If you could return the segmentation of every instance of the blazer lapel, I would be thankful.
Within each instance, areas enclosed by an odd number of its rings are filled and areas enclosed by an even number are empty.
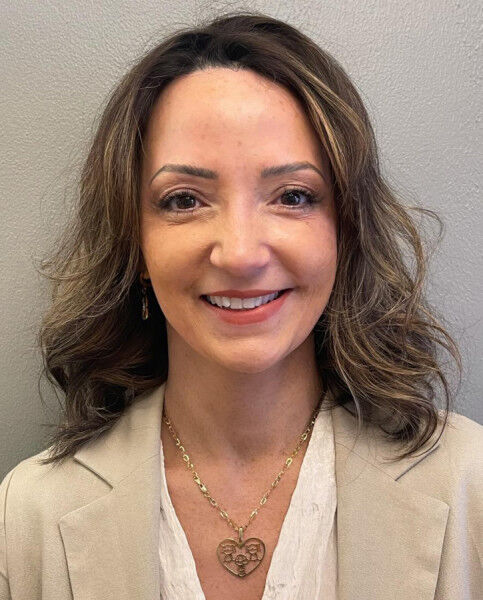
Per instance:
[[[104,437],[82,447],[73,458],[111,486],[105,495],[63,516],[58,522],[64,546],[74,600],[91,600],[99,598],[106,600],[152,600],[160,597],[159,562],[158,550],[160,507],[160,442],[163,392],[164,384],[136,401]]]
[[[385,462],[394,452],[394,446],[386,440],[370,425],[368,432],[363,432],[355,444],[356,420],[342,405],[332,410],[334,431],[337,492],[337,528],[339,600],[404,600],[415,598],[419,600],[432,600],[434,597],[449,509],[446,503],[404,485],[404,475],[433,452],[438,452],[440,442],[431,450],[394,463]],[[438,425],[438,429],[427,447],[432,443],[441,429]]]
[[[405,600],[409,598],[433,600],[449,508],[444,502],[404,486],[403,475],[433,452],[437,452],[439,445],[420,456],[389,464],[385,462],[394,447],[371,428],[356,440],[356,420],[344,407],[338,406],[331,411],[334,430],[337,493],[337,535],[339,600]],[[58,523],[64,546],[74,600],[91,600],[95,598],[106,600],[152,600],[160,597],[159,545],[160,491],[160,432],[164,389],[163,385],[137,399],[109,432],[84,446],[74,455],[74,459],[107,483],[106,494],[64,515]]]

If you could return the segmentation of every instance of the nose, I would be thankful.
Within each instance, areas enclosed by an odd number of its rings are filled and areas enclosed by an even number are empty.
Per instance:
[[[222,221],[217,222],[214,230],[212,248],[210,255],[210,261],[217,268],[235,276],[247,278],[262,269],[270,261],[270,245],[266,225],[257,214],[253,206],[248,206],[246,202],[245,206],[239,206],[223,214]]]

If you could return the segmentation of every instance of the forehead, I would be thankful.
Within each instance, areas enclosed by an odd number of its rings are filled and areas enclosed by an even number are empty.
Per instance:
[[[216,163],[220,166],[232,159],[238,161],[238,166],[259,168],[262,162],[273,164],[295,160],[310,160],[323,167],[325,161],[321,144],[305,112],[303,105],[286,89],[249,70],[233,70],[226,68],[211,68],[180,77],[168,84],[156,101],[149,119],[144,145],[148,167],[152,168],[162,162],[190,162],[207,165]]]

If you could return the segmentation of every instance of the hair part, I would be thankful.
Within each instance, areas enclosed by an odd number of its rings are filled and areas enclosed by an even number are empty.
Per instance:
[[[110,429],[136,397],[166,382],[168,371],[166,321],[151,288],[149,292],[150,320],[141,320],[140,253],[140,182],[144,139],[151,111],[162,90],[174,79],[208,67],[248,69],[288,89],[303,105],[330,163],[338,221],[337,275],[330,299],[314,330],[317,363],[324,390],[330,392],[334,405],[355,406],[359,430],[368,422],[380,428],[390,439],[408,446],[397,459],[416,453],[433,435],[439,423],[445,424],[454,399],[437,355],[438,348],[445,348],[457,364],[461,381],[461,357],[455,343],[422,296],[428,262],[415,221],[380,173],[374,131],[358,91],[336,59],[293,26],[258,12],[235,12],[220,16],[208,23],[179,30],[146,53],[121,80],[108,99],[82,169],[75,214],[50,257],[42,261],[41,273],[52,281],[52,302],[42,321],[38,339],[43,359],[43,375],[66,395],[62,415],[50,439],[49,456],[41,462],[56,462],[73,455],[79,447]],[[405,263],[401,242],[405,243],[415,265],[413,274]],[[439,381],[444,391],[445,409],[438,411],[436,385]],[[418,212],[442,221],[432,210],[410,207]]]

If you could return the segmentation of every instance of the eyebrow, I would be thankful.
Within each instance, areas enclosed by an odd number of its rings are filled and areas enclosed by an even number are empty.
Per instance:
[[[207,179],[218,179],[219,175],[216,171],[192,165],[182,164],[166,164],[157,171],[150,179],[149,186],[156,176],[163,172],[177,172]],[[310,169],[316,171],[325,181],[325,178],[321,170],[311,163],[306,161],[295,162],[266,168],[261,171],[261,178],[266,178],[272,176],[277,176],[282,174],[291,173],[296,171]]]

